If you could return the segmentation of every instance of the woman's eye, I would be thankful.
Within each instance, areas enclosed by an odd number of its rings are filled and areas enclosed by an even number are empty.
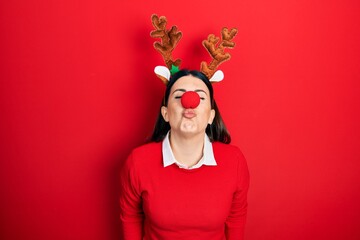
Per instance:
[[[177,99],[181,99],[183,97],[181,96],[176,96],[173,98]],[[200,97],[201,100],[205,100],[205,97]]]

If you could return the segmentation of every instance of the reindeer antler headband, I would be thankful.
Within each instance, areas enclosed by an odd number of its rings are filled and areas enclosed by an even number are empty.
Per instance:
[[[151,16],[153,27],[154,25],[155,30],[151,31],[150,35],[154,38],[160,38],[162,42],[154,42],[154,48],[163,56],[166,66],[157,66],[154,70],[157,76],[167,85],[171,75],[179,70],[181,62],[181,59],[173,60],[172,53],[182,36],[182,32],[178,31],[177,26],[172,26],[169,31],[166,28],[167,20],[165,16],[158,17],[155,13]],[[224,52],[224,48],[234,48],[235,44],[232,40],[237,33],[237,29],[232,27],[231,31],[224,27],[221,32],[221,40],[213,34],[208,35],[208,38],[202,42],[202,43],[212,58],[212,60],[209,65],[205,61],[201,62],[201,66],[200,71],[206,75],[209,78],[210,82],[218,82],[224,79],[223,71],[216,69],[220,64],[230,59],[232,55]]]

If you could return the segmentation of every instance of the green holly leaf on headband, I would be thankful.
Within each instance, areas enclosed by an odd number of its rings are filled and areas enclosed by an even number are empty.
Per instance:
[[[178,66],[172,65],[172,67],[170,71],[171,75],[172,75],[179,71],[180,70]]]

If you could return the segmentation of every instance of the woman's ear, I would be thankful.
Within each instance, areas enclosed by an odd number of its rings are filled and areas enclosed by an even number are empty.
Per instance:
[[[211,109],[210,115],[208,123],[211,125],[215,117],[216,113],[217,112],[213,109]]]
[[[168,118],[168,114],[167,107],[166,106],[162,106],[161,108],[161,112],[162,116],[166,123],[167,122],[169,121]]]

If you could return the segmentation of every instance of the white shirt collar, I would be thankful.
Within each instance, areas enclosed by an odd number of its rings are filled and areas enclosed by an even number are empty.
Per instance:
[[[201,167],[203,165],[211,166],[215,166],[217,165],[216,160],[215,160],[213,151],[212,144],[206,133],[204,139],[204,143],[203,156],[198,163],[191,167],[190,168],[180,163],[176,160],[174,156],[170,145],[169,136],[170,131],[169,131],[163,141],[162,144],[163,166],[166,167],[175,163],[176,164],[181,168],[189,169],[193,169]]]

